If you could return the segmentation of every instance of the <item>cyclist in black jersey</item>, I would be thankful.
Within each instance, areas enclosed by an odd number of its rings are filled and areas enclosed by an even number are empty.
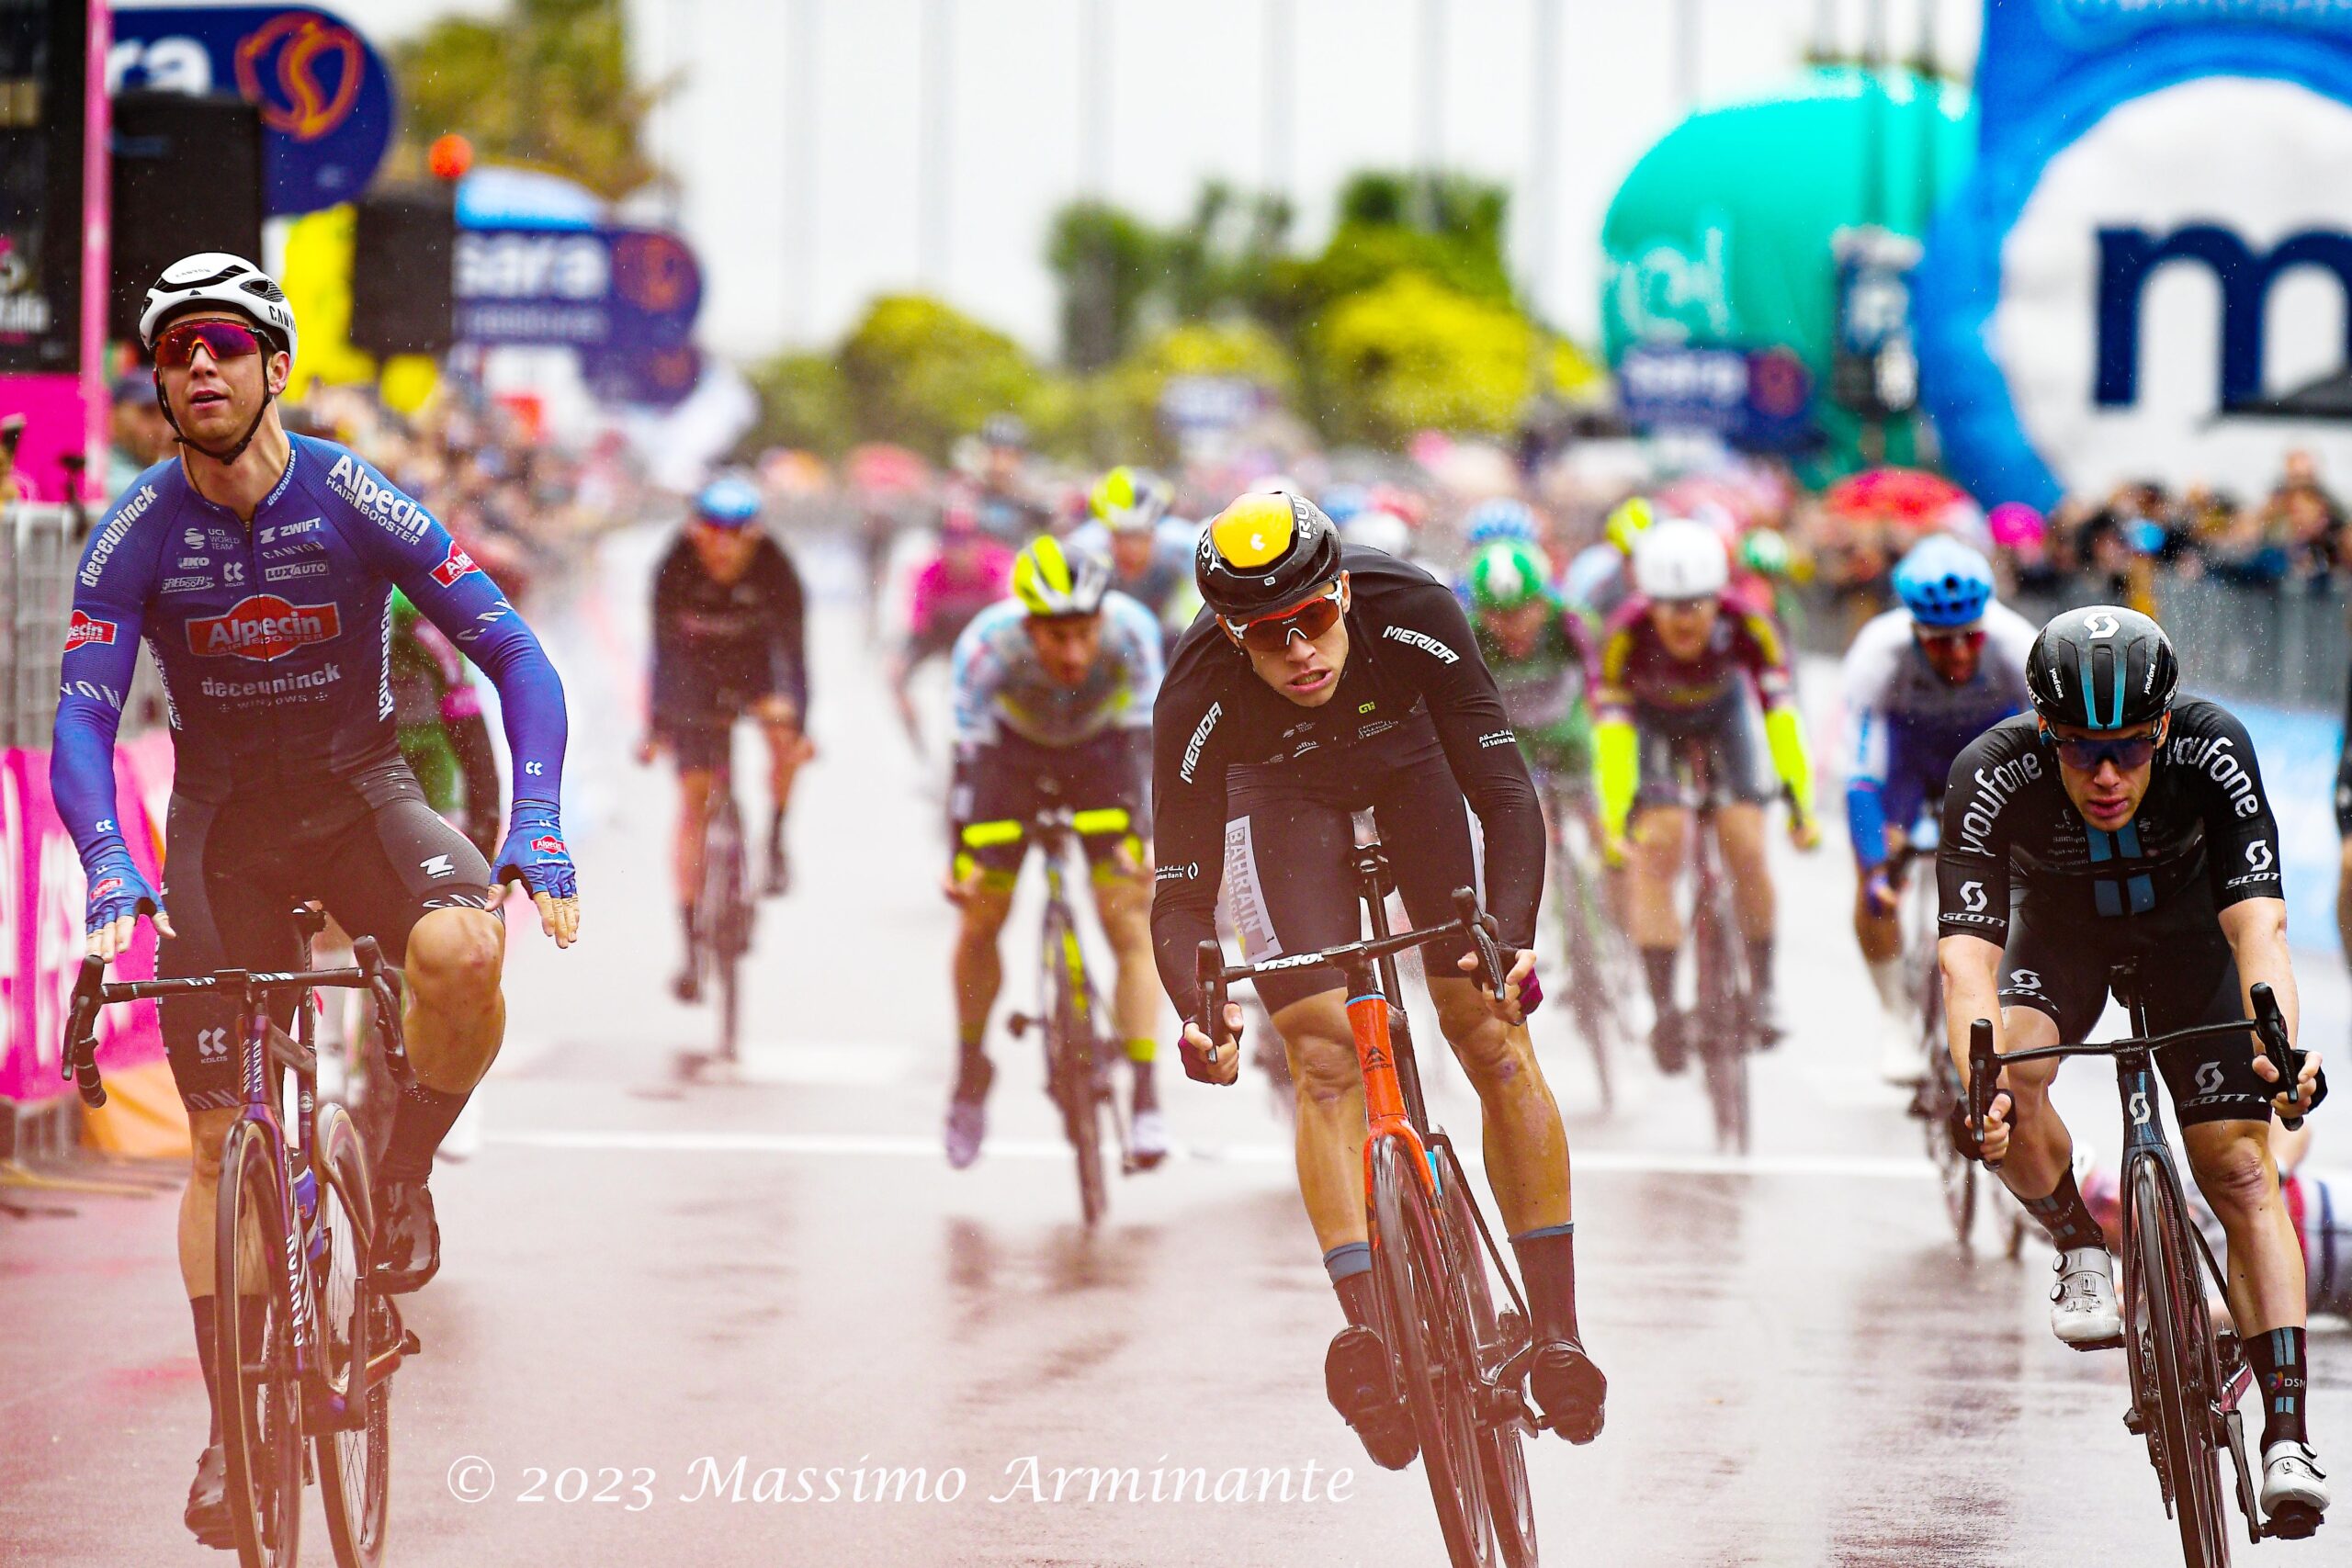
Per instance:
[[[1184,1019],[1197,1015],[1196,951],[1211,936],[1219,887],[1227,887],[1243,953],[1250,962],[1355,940],[1359,908],[1346,862],[1356,812],[1374,813],[1408,914],[1419,925],[1451,919],[1450,891],[1477,881],[1464,797],[1482,824],[1487,900],[1512,958],[1507,1001],[1445,966],[1473,967],[1466,942],[1428,949],[1429,987],[1443,1032],[1481,1095],[1491,1179],[1528,1282],[1537,1350],[1532,1376],[1537,1399],[1574,1441],[1588,1441],[1600,1428],[1606,1382],[1583,1350],[1576,1319],[1567,1148],[1558,1112],[1529,1043],[1523,1015],[1539,1001],[1532,945],[1546,842],[1536,794],[1497,690],[1455,595],[1430,574],[1375,549],[1340,546],[1331,522],[1307,500],[1276,491],[1242,496],[1203,530],[1194,575],[1208,609],[1180,639],[1154,712],[1157,884],[1151,926],[1162,984]],[[1366,1128],[1362,1082],[1339,971],[1322,967],[1261,977],[1257,989],[1287,1048],[1296,1091],[1300,1188],[1348,1323],[1326,1358],[1327,1390],[1377,1462],[1395,1469],[1411,1461],[1416,1443],[1379,1343],[1360,1175]],[[1240,1008],[1228,1004],[1220,1042],[1187,1022],[1182,1050],[1188,1076],[1227,1085],[1238,1076]]]
[[[2174,696],[2178,667],[2167,637],[2150,617],[2116,606],[2094,606],[2060,615],[2035,637],[2026,671],[2034,712],[1999,722],[1962,750],[1950,773],[1941,824],[1939,950],[1951,1053],[1966,1077],[1972,1021],[1996,1019],[1997,1049],[2012,1053],[2086,1038],[2107,1003],[2111,966],[2135,957],[2150,1025],[2158,1032],[2247,1016],[2246,987],[2267,982],[2296,1031],[2300,1013],[2287,942],[2276,827],[2245,728],[2217,703]],[[2329,1497],[2304,1432],[2305,1269],[2268,1146],[2272,1109],[2299,1115],[2325,1093],[2315,1052],[2296,1086],[2282,1085],[2249,1035],[2173,1046],[2157,1054],[2198,1184],[2227,1234],[2231,1314],[2264,1392],[2262,1509],[2267,1517],[2285,1504],[2324,1513]],[[2072,1175],[2070,1136],[2048,1097],[2057,1061],[2007,1066],[1986,1120],[1981,1151],[2060,1248],[2052,1325],[2063,1342],[2087,1348],[2112,1342],[2121,1330],[2107,1244]]]
[[[639,747],[640,761],[667,749],[676,761],[680,803],[673,864],[686,952],[672,989],[684,1001],[697,999],[702,966],[694,950],[699,925],[694,905],[702,879],[707,818],[716,771],[729,750],[734,720],[743,713],[757,720],[767,744],[772,809],[765,841],[765,893],[786,892],[789,874],[784,837],[786,812],[797,771],[815,754],[805,730],[808,699],[803,588],[797,572],[777,540],[756,525],[763,506],[755,486],[729,474],[712,480],[696,495],[692,514],[656,570],[652,599],[652,665],[649,735]]]

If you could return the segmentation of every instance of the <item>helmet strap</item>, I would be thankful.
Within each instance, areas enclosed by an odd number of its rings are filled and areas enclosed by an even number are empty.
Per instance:
[[[224,468],[234,465],[254,440],[276,395],[269,387],[267,366],[265,357],[264,373],[264,397],[256,412],[241,437],[224,451],[215,451],[194,441],[179,426],[161,381],[160,367],[152,371],[160,406],[178,445],[201,454]]]

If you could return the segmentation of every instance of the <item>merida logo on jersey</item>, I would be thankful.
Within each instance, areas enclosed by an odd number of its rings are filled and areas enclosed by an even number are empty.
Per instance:
[[[327,477],[329,485],[356,509],[370,515],[389,530],[413,541],[422,537],[431,520],[424,509],[389,485],[379,483],[352,457],[345,453],[334,464]]]
[[[1458,662],[1459,655],[1455,650],[1437,638],[1418,631],[1391,624],[1383,630],[1382,637],[1418,648],[1448,664]]]
[[[77,608],[72,614],[64,646],[67,653],[87,643],[112,644],[117,640],[118,624],[92,617]]]
[[[79,581],[85,586],[96,586],[102,576],[107,561],[130,529],[154,502],[156,493],[152,482],[119,509],[114,518],[93,543],[79,574]]]
[[[265,593],[247,596],[222,616],[191,618],[186,626],[189,651],[199,657],[231,656],[258,660],[273,660],[307,645],[327,641],[339,635],[339,612],[335,604],[295,605],[276,594]]]
[[[479,570],[465,550],[453,540],[443,561],[434,569],[432,574],[435,581],[445,587],[454,584],[459,578]]]
[[[1202,751],[1221,716],[1222,704],[1214,702],[1188,740],[1180,773],[1182,780],[1188,784],[1192,782]]]

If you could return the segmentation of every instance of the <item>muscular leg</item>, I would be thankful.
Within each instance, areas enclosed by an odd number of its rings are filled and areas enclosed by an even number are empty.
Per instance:
[[[215,1247],[220,1156],[226,1134],[242,1111],[234,1108],[218,1108],[188,1111],[192,1151],[190,1179],[183,1191],[178,1217],[177,1249],[184,1283],[190,1300],[214,1295],[216,1284]]]
[[[1148,862],[1140,862],[1131,868],[1108,861],[1094,869],[1093,886],[1096,909],[1114,952],[1116,969],[1114,1021],[1133,1068],[1133,1109],[1137,1111],[1156,1109],[1158,1101],[1153,1074],[1160,996],[1149,926],[1151,889]]]
[[[424,1181],[430,1175],[434,1155],[494,1059],[503,1042],[506,1010],[501,987],[505,934],[502,919],[488,910],[450,908],[427,911],[409,932],[404,973],[406,985],[403,1034],[416,1083],[400,1097],[384,1153],[381,1172],[388,1180]]]
[[[2071,1134],[2050,1100],[2050,1087],[2061,1064],[2052,1060],[2010,1066],[2003,1072],[2003,1083],[2011,1097],[2011,1142],[1998,1175],[2010,1191],[2024,1201],[2039,1201],[2054,1192],[2072,1168]],[[2058,1025],[2045,1014],[2030,1007],[2003,1008],[2002,1050],[2014,1053],[2059,1043]]]
[[[673,848],[673,874],[677,900],[681,909],[690,909],[699,897],[703,867],[703,847],[713,774],[712,770],[699,769],[679,772],[679,808]]]
[[[808,756],[797,721],[765,721],[762,725],[770,758],[769,788],[774,815],[780,818],[786,813],[796,776]]]
[[[1691,817],[1690,811],[1670,806],[1643,808],[1633,824],[1633,852],[1629,858],[1630,929],[1637,949],[1659,1031],[1653,1040],[1662,1068],[1679,1071],[1680,1053],[1661,1043],[1675,1032],[1679,1010],[1675,991],[1675,968],[1682,934],[1674,898],[1677,882],[1689,853]]]
[[[1302,1198],[1319,1246],[1327,1256],[1340,1247],[1367,1242],[1362,1154],[1367,1129],[1361,1072],[1340,987],[1285,1006],[1273,1014],[1273,1022],[1287,1049],[1296,1100],[1295,1155]]]
[[[985,1057],[982,1047],[988,1021],[1001,983],[1001,964],[998,939],[1010,912],[1012,887],[990,886],[989,874],[983,872],[980,884],[967,894],[953,953],[952,970],[959,1038],[967,1065]]]
[[[1482,1111],[1483,1149],[1490,1183],[1508,1230],[1513,1234],[1568,1224],[1572,1218],[1568,1151],[1559,1111],[1536,1061],[1526,1028],[1508,1026],[1488,1012],[1473,980],[1431,975],[1428,983],[1442,1031],[1478,1095]]]
[[[2182,1140],[2199,1189],[2228,1235],[2227,1295],[2233,1318],[2246,1340],[2274,1328],[2303,1325],[2306,1308],[2304,1260],[2281,1194],[2265,1123],[2245,1119],[2183,1126]]]
[[[1766,818],[1761,806],[1740,801],[1721,807],[1715,814],[1715,828],[1732,885],[1735,917],[1744,937],[1751,943],[1770,942],[1774,932],[1775,912],[1774,891],[1766,852]]]

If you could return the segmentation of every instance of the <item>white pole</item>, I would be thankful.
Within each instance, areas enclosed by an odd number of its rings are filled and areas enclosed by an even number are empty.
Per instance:
[[[921,34],[922,134],[918,182],[918,271],[923,285],[935,290],[944,288],[949,259],[950,124],[952,81],[952,12],[949,0],[925,0]]]
[[[1075,99],[1079,119],[1077,130],[1081,195],[1098,199],[1106,188],[1109,143],[1107,107],[1110,63],[1110,13],[1103,0],[1080,0],[1077,54],[1079,76]]]
[[[1554,259],[1560,115],[1564,107],[1559,95],[1560,0],[1534,0],[1532,53],[1531,128],[1526,227],[1527,293],[1537,299],[1550,278]]]
[[[1261,98],[1262,118],[1262,185],[1267,194],[1285,197],[1290,194],[1293,179],[1295,110],[1294,71],[1296,37],[1296,17],[1294,0],[1265,0]]]
[[[786,197],[784,250],[786,260],[786,326],[794,346],[806,346],[814,332],[813,293],[817,235],[816,169],[818,0],[790,0],[786,67],[789,76],[786,107]]]

